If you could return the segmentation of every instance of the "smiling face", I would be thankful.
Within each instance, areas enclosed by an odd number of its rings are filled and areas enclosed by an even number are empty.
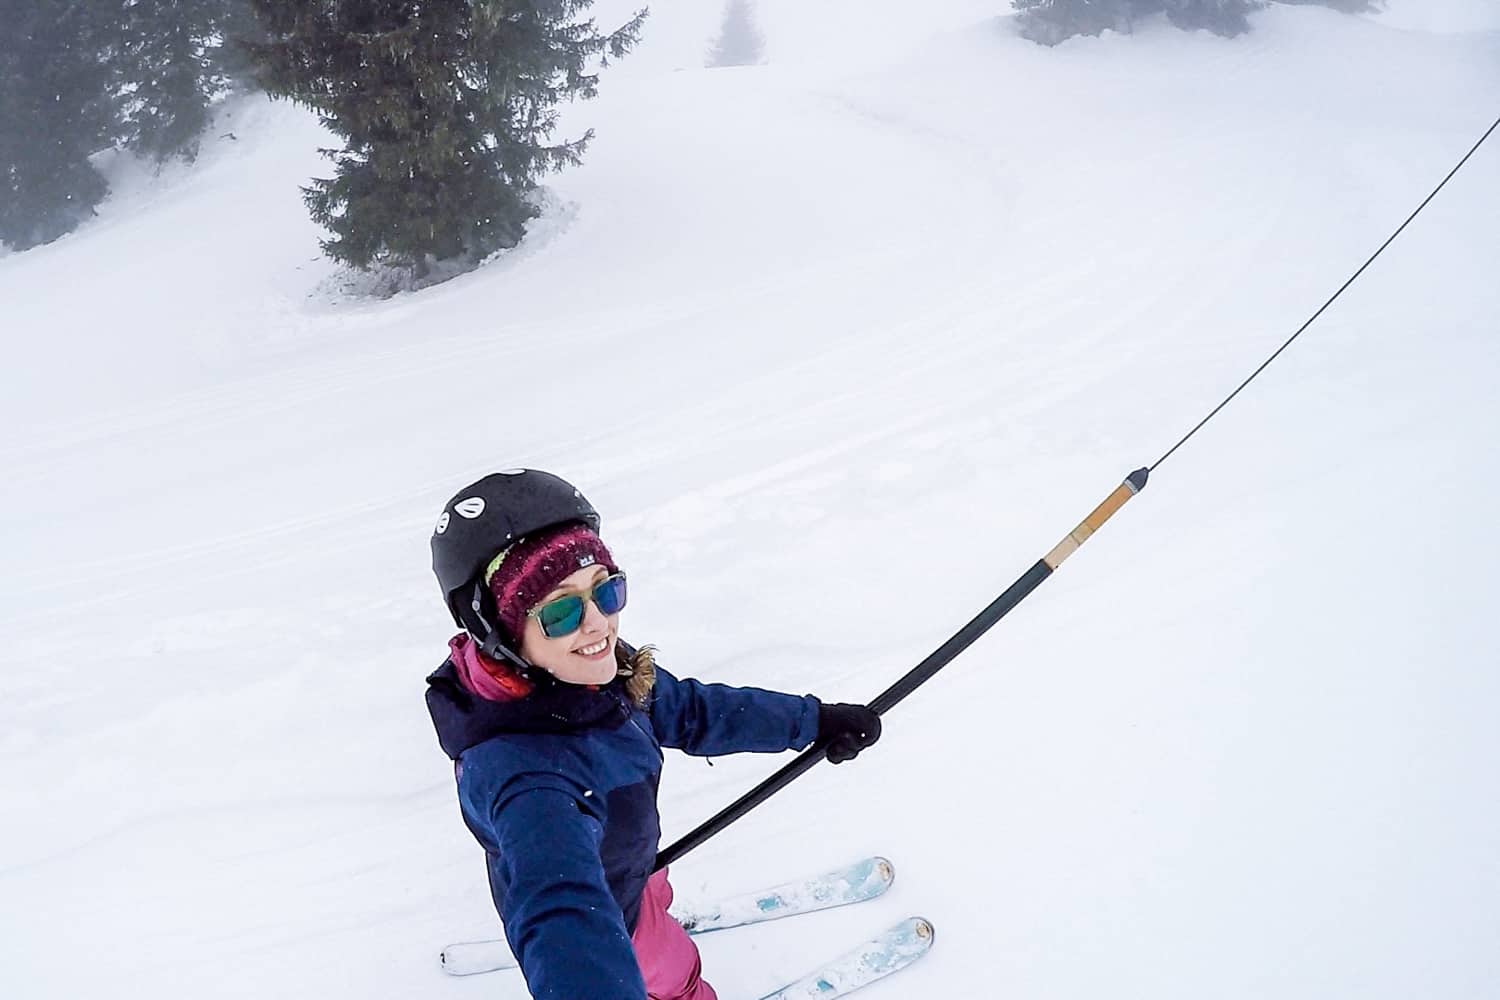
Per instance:
[[[570,594],[585,596],[584,615],[579,630],[556,638],[547,638],[535,616],[526,618],[520,645],[521,655],[530,663],[545,670],[561,681],[574,684],[606,684],[616,676],[615,651],[619,614],[605,616],[589,597],[592,586],[610,574],[604,566],[594,565],[576,571],[545,596],[537,606]]]

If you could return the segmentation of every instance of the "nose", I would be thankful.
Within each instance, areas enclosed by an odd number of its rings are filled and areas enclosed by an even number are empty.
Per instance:
[[[580,628],[583,632],[591,634],[608,631],[608,619],[600,610],[597,604],[591,599],[585,599],[584,604],[584,613]]]

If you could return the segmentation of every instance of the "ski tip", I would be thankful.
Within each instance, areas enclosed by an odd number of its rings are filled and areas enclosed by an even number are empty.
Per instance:
[[[918,938],[931,944],[935,942],[936,930],[931,921],[921,917],[914,917],[909,920],[913,931]]]
[[[894,881],[895,871],[893,863],[889,859],[879,856],[874,856],[871,860],[874,862],[875,868],[881,880],[888,884]]]
[[[465,963],[462,956],[462,945],[452,945],[439,953],[439,964],[443,972],[451,976],[462,977],[489,970],[488,968],[474,968],[471,963]]]

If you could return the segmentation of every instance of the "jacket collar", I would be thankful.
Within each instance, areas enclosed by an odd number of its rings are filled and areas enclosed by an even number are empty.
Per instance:
[[[466,750],[496,736],[509,733],[567,733],[598,726],[613,728],[628,720],[632,710],[619,678],[603,687],[573,685],[539,677],[531,694],[508,701],[496,701],[476,696],[463,685],[452,657],[427,678],[426,702],[444,752],[455,760]]]

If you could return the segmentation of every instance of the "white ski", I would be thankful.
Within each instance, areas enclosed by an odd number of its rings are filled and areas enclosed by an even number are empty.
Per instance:
[[[895,875],[892,862],[880,857],[869,857],[828,872],[761,891],[696,905],[673,906],[672,915],[693,935],[812,912],[876,898],[890,887]],[[450,944],[441,953],[440,960],[444,971],[454,976],[464,976],[517,967],[504,938]]]
[[[923,918],[913,917],[891,928],[852,951],[761,1000],[830,1000],[841,997],[890,975],[910,965],[930,949],[935,939],[935,930],[932,924]]]

